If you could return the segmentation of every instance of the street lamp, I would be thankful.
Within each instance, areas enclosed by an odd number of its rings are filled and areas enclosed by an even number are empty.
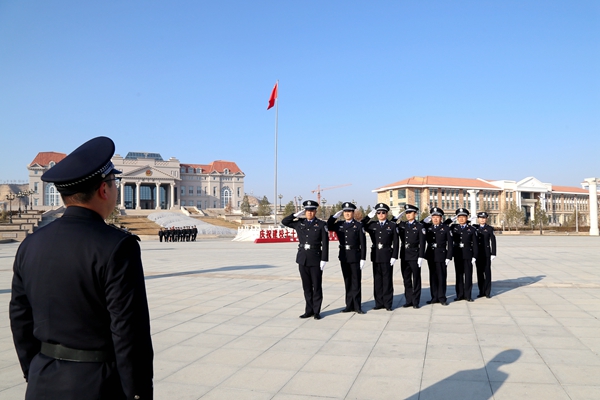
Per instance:
[[[26,197],[27,196],[27,192],[20,191],[16,196],[19,198],[19,206],[18,210],[19,214],[19,218],[23,217],[22,216],[22,212],[21,207],[22,198]]]
[[[298,204],[298,208],[299,210],[302,206],[302,196],[299,195],[298,198],[299,206]],[[298,210],[295,211],[298,212]]]
[[[281,213],[281,208],[282,204],[281,204],[283,196],[284,195],[280,194],[278,196],[280,203],[280,210],[279,210]]]
[[[327,202],[328,201],[324,198],[321,199],[322,207],[323,219],[325,219],[325,205]]]
[[[9,215],[9,223],[11,224],[13,223],[12,216],[12,202],[15,198],[16,197],[14,193],[11,193],[6,195],[6,199],[9,200],[9,210],[10,208]]]

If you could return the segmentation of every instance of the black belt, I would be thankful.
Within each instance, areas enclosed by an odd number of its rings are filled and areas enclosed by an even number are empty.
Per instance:
[[[99,350],[98,351],[92,350],[81,350],[69,348],[60,344],[53,344],[42,342],[40,352],[46,356],[60,360],[79,362],[106,362],[114,360],[114,356],[111,352]]]
[[[313,250],[320,251],[321,249],[321,244],[312,244],[314,245],[301,243],[297,246],[300,248],[307,250]]]
[[[406,245],[405,243],[405,248],[419,248],[419,244],[418,243],[414,244],[408,243]]]
[[[348,250],[352,250],[359,249],[359,246],[353,245],[340,245],[339,248],[341,249]]]

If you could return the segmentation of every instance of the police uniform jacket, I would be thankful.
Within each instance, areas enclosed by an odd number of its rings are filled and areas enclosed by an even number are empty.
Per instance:
[[[441,224],[436,227],[432,224],[428,223],[424,223],[426,231],[426,239],[427,243],[426,256],[427,259],[435,262],[443,262],[447,259],[452,259],[453,253],[453,240],[450,227],[445,224]]]
[[[466,260],[470,260],[477,257],[478,252],[477,229],[467,223],[463,229],[459,223],[451,225],[454,247],[454,257]]]
[[[304,218],[295,219],[294,215],[291,214],[282,220],[282,225],[292,228],[296,230],[299,243],[296,261],[299,265],[308,266],[319,266],[321,261],[328,261],[329,238],[327,226],[326,222],[315,218],[311,224]]]
[[[411,261],[415,261],[419,258],[425,258],[426,236],[426,231],[424,225],[417,221],[413,221],[413,223],[409,225],[408,221],[402,221],[398,224],[399,236],[401,241],[400,256],[403,260]]]
[[[328,219],[327,224],[329,231],[333,231],[336,232],[339,242],[339,260],[342,262],[353,263],[357,263],[361,260],[366,260],[366,239],[362,224],[362,223],[353,219],[348,223],[345,221],[338,221],[332,216]]]
[[[61,218],[35,232],[22,242],[15,257],[10,306],[11,327],[18,356],[25,378],[28,379],[32,360],[40,351],[41,343],[59,344],[73,349],[103,351],[114,354],[114,361],[93,363],[98,367],[97,379],[122,385],[115,393],[125,393],[127,400],[137,395],[141,399],[152,398],[153,356],[147,300],[138,237],[106,224],[99,214],[86,208],[69,206]],[[90,363],[49,360],[56,362],[77,383],[77,370],[84,364],[90,369]],[[52,392],[61,388],[47,387],[44,394],[49,399],[59,398]]]
[[[362,221],[365,230],[369,235],[372,241],[371,256],[371,262],[382,263],[390,262],[391,257],[392,258],[398,259],[398,254],[399,240],[395,222],[386,220],[382,226],[377,219],[372,220],[367,216]]]
[[[477,238],[479,257],[484,255],[489,258],[491,256],[496,254],[496,240],[493,227],[487,224],[482,227],[479,225],[474,226],[477,230]]]

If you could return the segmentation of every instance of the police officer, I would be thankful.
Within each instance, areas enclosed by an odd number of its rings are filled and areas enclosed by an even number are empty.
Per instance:
[[[430,211],[430,216],[423,221],[426,231],[427,250],[425,254],[428,264],[430,280],[430,284],[431,300],[426,303],[431,304],[439,303],[444,306],[448,305],[446,296],[447,274],[447,266],[452,258],[453,252],[453,241],[450,227],[442,223],[442,219],[444,215],[444,210],[438,207],[433,207]]]
[[[151,399],[153,395],[153,356],[146,291],[138,237],[108,225],[104,221],[115,208],[118,196],[119,178],[111,160],[115,148],[112,140],[106,137],[97,137],[83,144],[42,175],[42,181],[54,184],[61,195],[66,208],[63,216],[29,236],[22,242],[15,257],[10,306],[10,316],[13,339],[24,376],[27,382],[26,399]]]
[[[493,227],[487,225],[488,213],[486,212],[480,212],[477,214],[478,220],[478,225],[474,225],[477,230],[478,253],[476,263],[477,274],[479,293],[477,297],[479,298],[484,296],[487,298],[491,298],[491,263],[496,256],[496,240]]]
[[[161,242],[163,241],[164,233],[164,229],[162,228],[160,228],[158,232],[159,240]]]
[[[477,230],[472,226],[468,224],[469,209],[459,207],[456,211],[457,223],[451,226],[453,239],[454,249],[453,251],[456,276],[456,282],[455,286],[456,292],[456,296],[455,301],[466,300],[472,303],[472,280],[473,266],[478,255]]]
[[[321,319],[320,312],[323,298],[322,285],[322,278],[323,270],[328,260],[328,250],[329,242],[328,231],[326,222],[316,218],[317,202],[313,200],[305,200],[303,204],[304,209],[297,213],[289,215],[282,220],[282,225],[292,228],[296,230],[299,243],[296,261],[298,263],[304,294],[306,305],[304,314],[300,315],[300,318],[306,318],[313,317],[318,320]]]
[[[393,303],[393,266],[397,259],[399,242],[398,233],[395,222],[388,221],[387,217],[390,209],[388,205],[384,203],[378,203],[372,211],[362,221],[365,230],[370,236],[372,242],[371,255],[371,259],[373,267],[375,310],[384,308],[388,311],[392,311]],[[377,214],[377,220],[370,220]]]
[[[421,269],[422,263],[425,257],[426,237],[426,232],[425,228],[420,222],[416,221],[416,214],[419,210],[416,206],[408,204],[404,206],[404,213],[407,220],[398,222],[399,236],[401,242],[400,251],[401,267],[401,271],[403,278],[406,302],[403,306],[406,308],[411,306],[416,309],[420,307],[421,285]]]
[[[364,266],[366,258],[366,240],[364,231],[361,222],[354,220],[355,205],[349,202],[345,202],[342,209],[328,219],[327,224],[329,231],[336,232],[339,242],[339,258],[345,286],[345,299],[346,307],[341,312],[349,312],[354,311],[359,314],[363,314],[361,306],[361,286],[362,270]],[[344,221],[336,221],[343,214]]]

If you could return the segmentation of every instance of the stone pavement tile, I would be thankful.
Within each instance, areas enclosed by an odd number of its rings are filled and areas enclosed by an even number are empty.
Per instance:
[[[218,334],[200,333],[180,343],[181,345],[186,346],[195,346],[213,348],[217,348],[222,346],[236,339],[239,336],[232,335]]]
[[[600,366],[596,365],[585,365],[563,364],[551,364],[550,368],[557,377],[561,384],[582,385],[598,385],[600,374]]]
[[[437,324],[448,325],[452,324],[461,325],[472,324],[472,320],[470,316],[467,315],[463,316],[442,315],[438,314],[434,314],[429,321],[433,324]]]
[[[422,375],[423,363],[423,359],[413,359],[388,357],[370,356],[366,361],[360,373],[361,376],[368,376],[389,377],[420,381]]]
[[[366,357],[370,354],[373,349],[373,343],[369,342],[345,341],[338,340],[336,341],[329,341],[323,345],[319,351],[320,354],[331,355],[342,355],[362,357]]]
[[[0,386],[0,399],[12,400],[15,399],[25,399],[26,385],[24,379],[21,379],[23,383],[13,386],[6,388]]]
[[[278,342],[271,347],[270,350],[280,352],[288,352],[305,354],[312,355],[316,353],[322,347],[324,342],[321,340],[301,339],[297,339],[283,338]]]
[[[251,316],[247,315],[247,311],[245,311],[244,315],[240,315],[233,318],[226,323],[228,324],[247,325],[255,327],[271,319],[271,316]]]
[[[475,330],[478,337],[484,337],[487,335],[501,334],[506,335],[522,335],[522,332],[519,326],[515,324],[500,325],[480,324],[474,324]]]
[[[165,359],[159,355],[155,354],[154,365],[153,363],[154,371],[154,380],[155,384],[160,381],[189,365],[190,363],[189,361],[179,360],[169,360]]]
[[[526,363],[544,363],[537,350],[530,345],[527,346],[522,346],[517,349],[508,347],[498,346],[481,346],[480,348],[483,356],[483,360],[487,363],[491,361],[504,362],[512,362],[516,361]],[[505,352],[508,350],[517,350],[518,357],[515,361],[515,353],[511,352]]]
[[[177,332],[190,332],[196,334],[204,332],[216,326],[216,323],[209,323],[201,322],[201,318],[193,321],[181,322],[175,325],[171,325],[168,329]],[[167,329],[161,329],[156,327],[157,320],[154,320],[151,322],[152,330],[156,332],[160,332]]]
[[[426,346],[423,344],[412,344],[408,345],[403,343],[384,343],[378,342],[372,349],[371,356],[376,357],[391,357],[423,360],[426,353]]]
[[[272,398],[273,393],[249,390],[235,388],[221,387],[222,386],[215,388],[201,397],[202,400],[209,400],[213,399],[218,400],[228,399],[243,400],[267,400]]]
[[[199,361],[188,365],[163,379],[161,382],[180,383],[188,384],[192,383],[204,386],[213,387],[218,385],[239,370],[237,367],[225,365],[210,365]]]
[[[557,320],[547,315],[543,317],[531,317],[513,316],[514,321],[520,326],[534,326],[557,327],[561,327]]]
[[[534,347],[539,348],[548,348],[571,349],[585,349],[586,347],[579,339],[571,336],[570,337],[556,336],[528,336],[528,338]]]
[[[387,320],[381,317],[381,315],[377,315],[374,313],[369,312],[365,315],[354,314],[353,318],[349,319],[344,325],[344,330],[364,330],[366,329],[374,331],[380,331],[384,329],[388,322]]]
[[[555,376],[545,363],[527,363],[517,360],[516,362],[510,363],[499,362],[491,361],[486,364],[486,368],[490,382],[532,383],[554,384],[558,383]]]
[[[573,337],[573,334],[567,329],[561,326],[532,325],[525,325],[519,324],[520,329],[525,335],[530,336],[542,336],[565,337]]]
[[[488,382],[488,377],[485,368],[485,364],[482,359],[476,360],[446,360],[432,359],[428,358],[424,362],[422,379],[425,381],[440,381],[446,379],[459,379],[465,381],[477,381]],[[449,375],[449,371],[460,371],[459,375]]]
[[[2,393],[1,390],[9,389],[11,387],[19,385],[25,382],[23,377],[23,373],[19,365],[16,365],[12,367],[7,367],[0,369],[0,394]]]
[[[331,337],[331,341],[342,341],[371,343],[374,344],[379,338],[381,334],[381,329],[366,330],[352,329],[347,329],[345,325],[344,328],[339,330]]]
[[[453,333],[458,334],[468,332],[473,333],[474,329],[473,324],[469,321],[463,324],[441,323],[431,322],[429,331],[432,333],[443,334],[448,334]]]
[[[214,350],[214,348],[203,346],[174,345],[159,352],[155,350],[155,360],[163,360],[190,363],[197,360]]]
[[[4,350],[0,352],[0,372],[3,368],[12,367],[16,367],[20,369],[20,366],[16,351],[15,350],[14,345],[11,344],[10,347],[6,346]]]
[[[242,389],[253,391],[276,393],[296,374],[296,371],[281,369],[245,367],[234,374],[219,386]]]
[[[556,319],[565,318],[574,318],[585,319],[590,317],[590,315],[586,312],[579,309],[577,310],[546,310],[550,315]]]
[[[597,319],[591,316],[584,318],[577,318],[563,317],[557,318],[557,321],[561,323],[564,327],[571,328],[580,327],[600,329],[600,320]]]
[[[349,399],[374,400],[392,400],[405,399],[419,391],[420,379],[408,379],[402,376],[397,376],[393,378],[386,376],[365,375],[361,374],[356,380],[346,398]]]
[[[307,325],[297,328],[286,336],[286,338],[291,339],[307,339],[323,341],[324,342],[330,339],[338,332],[338,328],[323,328],[314,324],[309,326]]]
[[[220,324],[226,322],[230,320],[235,316],[233,315],[228,315],[219,313],[218,310],[216,311],[202,315],[201,321],[205,323],[211,323]]]
[[[496,382],[491,382],[494,393],[494,399],[497,400],[533,399],[548,400],[575,400],[574,398],[570,398],[560,385],[554,384],[530,383]]]
[[[597,400],[599,396],[598,395],[600,392],[600,385],[595,386],[581,385],[563,385],[563,387],[569,395],[571,400]]]
[[[389,330],[387,326],[386,329],[381,334],[379,338],[378,343],[387,344],[394,344],[398,343],[411,344],[426,345],[429,335],[427,331],[417,331],[413,332],[401,331]]]
[[[357,375],[365,363],[367,356],[360,357],[356,356],[321,354],[316,354],[302,367],[301,371],[306,372],[327,373],[338,374]]]
[[[460,333],[446,332],[442,331],[444,330],[431,331],[427,342],[428,346],[435,345],[444,345],[450,343],[453,345],[473,345],[477,343],[477,336],[471,326]]]
[[[280,393],[285,393],[305,395],[312,395],[339,398],[344,398],[352,386],[356,378],[356,375],[347,375],[326,373],[304,372],[300,371],[281,389]]]
[[[482,357],[480,349],[478,345],[463,345],[442,344],[438,345],[428,345],[426,355],[427,359],[448,360],[481,360]]]
[[[538,351],[546,363],[552,367],[556,364],[581,365],[584,366],[600,366],[600,355],[593,352],[588,349],[583,350],[577,349],[537,348]],[[600,383],[600,376],[599,381]]]
[[[220,334],[238,336],[242,335],[256,327],[253,325],[246,325],[231,323],[233,322],[229,321],[228,322],[220,324],[204,332],[207,334],[222,335]]]
[[[594,338],[599,336],[600,328],[600,327],[589,327],[585,326],[587,327],[569,327],[567,328],[570,333],[575,336],[579,338]]]
[[[292,351],[288,352],[276,351],[269,349],[257,357],[245,366],[245,368],[251,367],[254,368],[279,369],[297,371],[301,369],[308,361],[312,356],[312,354],[306,354]]]
[[[405,319],[401,321],[393,320],[386,325],[385,329],[386,331],[409,332],[422,332],[427,333],[429,329],[429,321],[423,322],[412,322],[408,323]]]
[[[273,337],[260,337],[250,336],[244,335],[239,337],[228,343],[221,348],[238,349],[244,349],[253,350],[264,351],[272,347],[276,343],[281,339]]]
[[[267,322],[247,332],[244,336],[261,337],[270,337],[281,338],[285,337],[297,329],[297,325],[292,325],[282,326],[272,325]]]
[[[510,348],[530,347],[531,345],[528,339],[528,337],[521,333],[522,334],[487,334],[483,336],[479,337],[479,342],[481,346],[502,346]]]
[[[454,379],[451,373],[448,377],[442,380],[422,380],[421,389],[418,393],[418,400],[460,399],[479,400],[486,400],[492,398],[492,391],[489,382],[473,381],[466,382],[460,379]],[[412,400],[417,400],[417,396],[409,398]],[[455,374],[460,374],[460,371]]]
[[[600,355],[600,337],[579,337],[580,341],[588,348],[595,352],[595,353]]]
[[[271,400],[331,400],[344,399],[344,397],[339,397],[339,398],[327,396],[327,397],[323,396],[309,395],[300,395],[285,393],[277,393]]]
[[[513,318],[509,316],[507,312],[505,312],[501,315],[491,316],[473,316],[472,319],[474,325],[491,325],[498,326],[496,325],[511,326],[517,326]]]
[[[154,398],[159,399],[166,399],[197,400],[211,389],[210,387],[200,385],[191,383],[190,384],[165,382],[160,382],[154,384]]]
[[[203,357],[200,362],[207,364],[216,365],[216,364],[242,367],[262,354],[262,351],[258,350],[234,349],[222,347],[223,348],[216,349]]]

